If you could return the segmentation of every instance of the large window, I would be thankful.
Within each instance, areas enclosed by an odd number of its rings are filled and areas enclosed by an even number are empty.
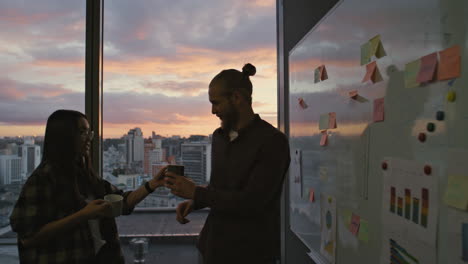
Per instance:
[[[276,47],[275,0],[240,1],[236,0],[166,1],[142,0],[138,1],[112,0],[105,3],[104,27],[103,130],[104,141],[103,152],[103,177],[125,189],[132,189],[149,179],[167,164],[179,164],[185,166],[185,175],[201,185],[209,183],[211,168],[211,134],[219,125],[219,120],[211,114],[211,106],[208,100],[208,85],[212,78],[222,70],[234,68],[240,70],[245,63],[253,63],[257,68],[257,75],[251,78],[254,86],[253,101],[254,110],[272,124],[276,125]],[[183,200],[171,194],[168,189],[160,188],[140,203],[132,216],[134,222],[141,223],[141,228],[129,224],[128,218],[122,217],[117,221],[121,235],[131,237],[139,234],[175,239],[180,236],[196,236],[200,231],[208,211],[191,213],[189,224],[181,225],[176,222],[174,208]],[[182,263],[198,263],[195,247],[180,248],[188,258],[178,260],[163,257],[164,251],[157,258],[154,251],[164,247],[165,243],[151,241],[148,260],[163,263],[178,261]],[[127,260],[132,261],[132,256],[125,251]]]
[[[45,124],[49,114],[58,109],[71,109],[84,112],[85,69],[85,1],[29,0],[24,1],[2,0],[0,4],[0,263],[17,263],[16,235],[10,231],[9,217],[23,184],[41,160]]]
[[[212,114],[207,92],[210,80],[222,70],[234,68],[240,70],[245,63],[250,62],[256,66],[258,75],[251,78],[254,84],[253,107],[265,119],[276,125],[276,78],[275,1],[237,1],[233,0],[191,1],[160,1],[148,0],[138,1],[115,0],[106,2],[104,28],[104,138],[103,173],[105,178],[124,188],[131,189],[152,177],[163,166],[172,163],[185,165],[185,174],[199,184],[207,184],[210,176],[211,156],[210,133],[219,126],[219,120]],[[160,189],[143,201],[138,207],[175,207],[180,200],[165,189]]]

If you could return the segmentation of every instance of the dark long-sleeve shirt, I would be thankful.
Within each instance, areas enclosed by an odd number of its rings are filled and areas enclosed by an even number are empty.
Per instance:
[[[194,202],[195,209],[210,207],[210,213],[201,232],[198,245],[206,263],[258,263],[279,256],[280,246],[280,199],[283,181],[290,162],[290,157],[288,141],[285,135],[256,115],[254,120],[246,127],[238,132],[238,137],[231,142],[228,133],[220,128],[213,133],[212,154],[212,171],[210,183],[207,187],[196,187]]]

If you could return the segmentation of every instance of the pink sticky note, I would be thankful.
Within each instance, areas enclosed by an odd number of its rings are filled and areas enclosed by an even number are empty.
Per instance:
[[[322,134],[321,137],[320,146],[326,146],[328,143],[328,136],[327,131],[322,131],[321,134]]]
[[[335,112],[331,112],[330,114],[329,112],[329,121],[328,128],[331,129],[337,128],[336,121],[336,114]]]
[[[460,77],[461,65],[460,46],[456,45],[439,52],[440,59],[438,67],[438,72],[437,74],[438,80],[445,80]]]
[[[366,74],[362,81],[363,82],[372,81],[372,77],[375,71],[377,65],[375,61],[372,62],[366,65]]]
[[[351,91],[349,93],[349,97],[353,99],[356,99],[358,95],[358,91],[356,90]]]
[[[421,58],[421,61],[419,73],[418,73],[416,81],[420,83],[428,82],[434,80],[434,77],[437,65],[437,53],[433,53],[425,56]]]
[[[384,98],[374,99],[374,104],[373,121],[375,122],[379,122],[384,121]]]
[[[315,201],[314,190],[313,188],[309,188],[309,202],[313,202]]]
[[[350,232],[355,235],[357,236],[359,232],[360,222],[360,216],[353,213],[352,215],[351,222],[349,228]]]
[[[308,106],[303,99],[304,98],[298,98],[298,101],[299,105],[302,109],[306,109]]]

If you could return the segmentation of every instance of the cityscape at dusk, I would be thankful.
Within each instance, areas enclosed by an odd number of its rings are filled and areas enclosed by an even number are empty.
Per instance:
[[[222,70],[232,68],[240,70],[245,63],[251,63],[257,67],[257,73],[253,78],[253,108],[267,121],[276,124],[276,77],[275,0],[239,1],[203,1],[203,3],[186,0],[182,1],[139,1],[135,3],[119,0],[106,2],[104,13],[103,106],[103,138],[119,138],[131,128],[140,127],[146,136],[155,131],[166,137],[177,135],[185,137],[195,134],[208,135],[219,125],[219,120],[211,114],[211,106],[208,100],[208,86],[211,79]],[[26,5],[22,2],[7,0],[0,3],[0,26],[1,30],[0,49],[0,136],[43,136],[47,117],[56,109],[71,109],[84,112],[85,1],[31,1]]]

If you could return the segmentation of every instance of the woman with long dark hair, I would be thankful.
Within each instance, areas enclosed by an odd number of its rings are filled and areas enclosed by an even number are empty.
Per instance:
[[[21,193],[10,218],[12,229],[18,233],[18,246],[21,263],[125,263],[121,250],[115,220],[112,215],[112,208],[110,203],[103,200],[104,196],[108,194],[119,194],[123,196],[122,215],[130,214],[135,206],[157,187],[162,186],[163,182],[159,180],[165,169],[144,185],[133,191],[125,193],[106,181],[99,178],[93,170],[90,158],[90,145],[93,135],[85,115],[77,111],[67,110],[57,110],[48,118],[46,128],[42,161],[23,186]]]

